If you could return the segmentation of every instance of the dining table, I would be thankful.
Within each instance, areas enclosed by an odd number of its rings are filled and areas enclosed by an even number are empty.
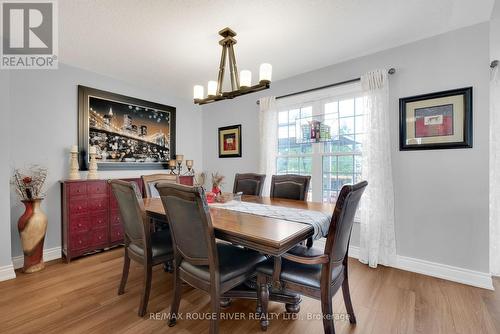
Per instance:
[[[288,312],[296,313],[300,310],[301,297],[296,294],[280,290],[279,277],[281,266],[281,255],[314,235],[314,229],[312,225],[306,223],[243,212],[227,209],[219,203],[209,204],[209,211],[216,238],[228,242],[248,248],[274,257],[274,269],[275,273],[273,286],[270,292],[270,300],[284,303]],[[239,200],[250,203],[263,204],[267,206],[290,208],[319,212],[331,215],[334,209],[334,204],[328,203],[312,202],[256,196],[244,195]],[[167,222],[165,210],[160,198],[144,198],[145,213],[153,220]],[[256,299],[255,285],[245,284],[226,293],[223,300],[229,303],[231,298],[239,298]],[[232,195],[226,193],[224,197],[231,201]]]

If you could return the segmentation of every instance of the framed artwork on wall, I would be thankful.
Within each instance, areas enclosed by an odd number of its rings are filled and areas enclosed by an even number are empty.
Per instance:
[[[218,138],[219,154],[219,158],[241,157],[242,155],[241,129],[241,124],[239,125],[235,125],[218,128]]]
[[[168,161],[176,156],[175,149],[176,107],[169,106],[78,85],[78,96],[79,130],[78,139],[80,151],[80,167],[83,171],[88,169],[89,159],[89,146],[96,147],[98,167],[101,170],[146,169],[160,169],[168,167]]]
[[[401,98],[399,103],[400,111],[400,150],[418,150],[464,148],[472,148],[473,137],[472,130],[472,111],[473,107],[472,87],[463,88],[428,94],[410,97]]]

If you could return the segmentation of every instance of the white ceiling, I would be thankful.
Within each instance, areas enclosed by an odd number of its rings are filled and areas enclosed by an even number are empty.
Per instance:
[[[270,62],[273,66],[273,80],[282,79],[339,62],[488,20],[495,0],[273,0],[237,0],[65,0],[59,2],[59,53],[61,62],[90,70],[126,81],[162,90],[168,94],[191,99],[193,83],[205,84],[210,79],[216,79],[220,54],[218,30],[228,26],[237,32],[236,55],[239,69],[251,69],[257,81],[259,63]]]

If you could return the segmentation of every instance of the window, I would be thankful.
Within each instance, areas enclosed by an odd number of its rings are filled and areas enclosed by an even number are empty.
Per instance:
[[[358,83],[341,89],[334,89],[316,96],[306,95],[301,96],[302,101],[280,101],[280,107],[278,117],[278,147],[276,161],[277,174],[288,174],[311,175],[311,185],[308,196],[308,200],[328,202],[335,202],[343,184],[359,182],[361,177],[361,164],[364,135],[364,100]],[[303,142],[300,137],[301,124],[306,124],[314,119],[329,127],[331,138],[326,141],[314,142]]]

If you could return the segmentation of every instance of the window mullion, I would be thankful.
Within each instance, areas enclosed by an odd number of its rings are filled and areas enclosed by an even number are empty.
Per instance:
[[[312,173],[313,177],[311,179],[312,185],[312,200],[315,202],[322,202],[322,187],[323,189],[322,181],[323,177],[322,164],[322,153],[323,143],[317,143],[312,145],[313,149],[312,166]],[[313,116],[319,116],[323,114],[323,105],[320,101],[316,101],[313,105]]]

